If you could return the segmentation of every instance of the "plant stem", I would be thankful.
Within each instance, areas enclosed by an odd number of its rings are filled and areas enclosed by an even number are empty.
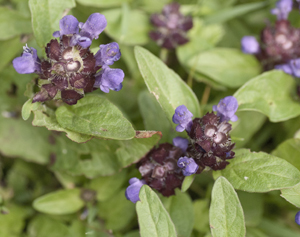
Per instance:
[[[202,108],[206,105],[210,94],[211,88],[210,86],[206,85],[201,101],[201,106]]]

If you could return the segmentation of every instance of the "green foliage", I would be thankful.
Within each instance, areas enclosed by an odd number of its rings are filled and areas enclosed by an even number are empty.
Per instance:
[[[142,237],[150,237],[176,236],[176,232],[175,227],[168,213],[161,202],[159,198],[151,188],[146,185],[142,185],[139,196],[141,201],[136,204],[136,209],[138,217],[140,228],[140,233]]]
[[[212,193],[212,200],[210,206],[210,210],[209,214],[211,231],[213,236],[245,236],[246,230],[243,210],[240,202],[238,198],[237,194],[231,184],[223,177],[219,177],[216,181],[213,188]]]

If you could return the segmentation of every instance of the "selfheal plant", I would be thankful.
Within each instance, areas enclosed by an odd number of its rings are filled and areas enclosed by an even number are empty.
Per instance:
[[[188,16],[183,16],[179,11],[180,5],[176,1],[165,6],[161,14],[153,14],[151,17],[151,23],[156,29],[151,31],[149,34],[150,38],[156,42],[160,46],[167,49],[173,49],[180,45],[186,44],[189,41],[186,33],[193,27],[192,17]]]
[[[94,56],[89,49],[93,39],[97,39],[100,33],[103,31],[107,24],[105,17],[99,13],[92,13],[85,23],[79,22],[73,15],[67,15],[60,20],[60,30],[53,33],[53,37],[59,37],[59,40],[53,39],[48,43],[45,49],[47,57],[45,60],[40,60],[37,56],[36,49],[25,46],[22,56],[13,60],[13,65],[17,72],[21,74],[37,73],[40,79],[40,91],[33,98],[32,102],[42,102],[53,99],[60,99],[70,105],[76,104],[79,99],[83,98],[86,93],[91,92],[96,88],[100,88],[103,92],[107,93],[111,90],[119,91],[122,87],[122,83],[124,76],[122,69],[111,69],[109,66],[119,59],[121,55],[118,44],[114,42],[105,45],[101,45],[99,50]]]

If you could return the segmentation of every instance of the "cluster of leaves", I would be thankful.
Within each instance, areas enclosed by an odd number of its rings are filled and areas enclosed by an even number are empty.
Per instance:
[[[259,62],[253,56],[244,54],[239,50],[241,37],[245,35],[258,35],[266,18],[275,19],[268,11],[274,7],[275,1],[202,0],[180,1],[182,12],[193,16],[194,27],[188,33],[190,42],[170,52],[165,64],[158,56],[161,50],[148,36],[151,26],[149,20],[150,14],[161,11],[167,0],[46,0],[0,0],[0,50],[1,54],[0,69],[0,209],[0,236],[6,237],[89,236],[123,236],[127,237],[148,236],[180,236],[184,237],[233,236],[261,237],[268,236],[299,236],[300,231],[293,218],[300,207],[300,102],[296,95],[296,83],[292,77],[280,71],[262,72]],[[104,33],[90,46],[96,50],[100,44],[116,41],[120,45],[122,56],[116,67],[124,69],[126,75],[122,91],[106,94],[96,91],[80,100],[74,106],[36,103],[30,102],[35,91],[35,75],[18,75],[11,65],[12,59],[20,55],[25,43],[37,49],[40,56],[44,54],[43,49],[59,26],[58,22],[64,14],[71,14],[84,22],[90,14],[98,11],[106,17],[108,24]],[[181,134],[176,133],[172,118],[176,107],[184,103],[196,118],[206,113],[222,98],[233,94],[239,102],[238,121],[233,125],[232,138],[236,145],[236,156],[225,170],[186,177],[181,190],[176,190],[176,195],[168,198],[163,197],[144,185],[139,193],[141,201],[135,205],[127,200],[124,194],[130,177],[140,177],[134,165],[157,143],[172,142],[173,138]],[[294,10],[291,15],[292,25],[297,26],[300,16],[298,11]]]

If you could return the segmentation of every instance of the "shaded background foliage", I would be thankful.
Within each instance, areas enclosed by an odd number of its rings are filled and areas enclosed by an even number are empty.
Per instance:
[[[0,236],[6,237],[89,236],[175,236],[221,236],[226,233],[230,236],[245,236],[249,237],[278,236],[299,236],[300,230],[294,222],[294,216],[300,206],[299,172],[300,142],[300,103],[295,94],[295,82],[291,76],[278,71],[262,72],[260,65],[253,56],[243,54],[240,50],[240,39],[246,35],[259,35],[267,19],[274,22],[276,17],[269,13],[276,1],[217,0],[180,0],[182,12],[193,16],[194,26],[188,34],[190,42],[170,52],[166,63],[173,71],[168,69],[158,58],[161,49],[147,36],[151,28],[149,17],[152,13],[161,11],[167,0],[42,0],[0,0],[0,54],[0,162],[1,170],[0,202],[2,213],[0,217]],[[37,48],[40,58],[45,54],[43,48],[58,28],[61,17],[70,13],[83,23],[94,11],[104,14],[108,23],[107,27],[97,40],[93,41],[91,48],[96,52],[99,45],[113,41],[119,42],[122,54],[121,60],[115,63],[115,67],[123,69],[125,73],[124,86],[121,91],[107,94],[97,91],[71,107],[63,105],[57,110],[28,102],[22,112],[22,106],[32,94],[32,89],[36,79],[35,75],[20,75],[13,69],[11,61],[22,53],[22,46],[26,45]],[[147,187],[143,187],[140,196],[142,203],[134,204],[126,200],[124,194],[129,178],[139,175],[134,164],[157,143],[170,142],[177,134],[174,124],[170,123],[175,107],[186,103],[195,116],[205,115],[222,97],[233,95],[239,100],[238,122],[233,124],[232,138],[236,145],[237,158],[223,171],[198,175],[187,192],[176,191],[176,195],[168,198],[157,195]],[[116,111],[111,120],[111,124],[123,124],[113,130],[109,137],[117,140],[92,139],[95,131],[78,124],[70,127],[65,117],[68,113],[77,117],[76,106],[93,103],[96,111]],[[163,136],[158,133],[140,138],[135,137],[136,130],[150,130],[162,132]],[[233,212],[238,214],[238,222],[229,229],[220,219],[231,220]],[[299,27],[299,11],[295,8],[289,18],[295,27]],[[153,213],[161,213],[158,223],[151,219]],[[210,231],[210,225],[222,225],[221,232],[217,229]],[[246,182],[242,177],[253,177],[253,183]],[[104,122],[100,120],[95,122],[95,129]],[[102,103],[107,103],[104,108],[97,107]],[[258,95],[249,99],[253,91]],[[127,131],[120,132],[125,126]],[[215,180],[219,176],[227,177]],[[224,213],[219,211],[227,207]]]

